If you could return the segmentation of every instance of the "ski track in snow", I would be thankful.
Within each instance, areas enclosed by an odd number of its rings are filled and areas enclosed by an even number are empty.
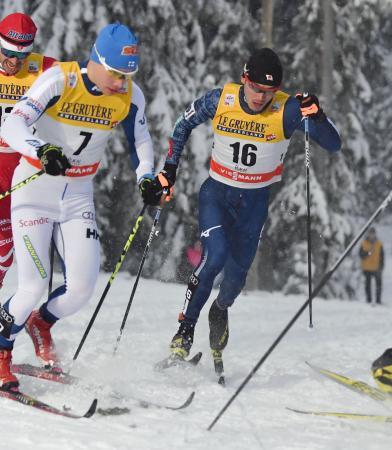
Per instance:
[[[192,353],[203,350],[203,358],[196,368],[172,368],[162,373],[153,371],[153,364],[168,355],[168,344],[177,327],[176,319],[184,298],[185,286],[141,279],[116,356],[111,356],[133,284],[133,278],[126,274],[118,274],[71,373],[84,379],[76,385],[68,386],[20,376],[21,389],[57,407],[68,406],[76,413],[84,413],[94,396],[99,399],[99,407],[130,406],[131,414],[107,417],[96,414],[92,419],[72,420],[44,413],[1,398],[2,440],[8,450],[32,449],[55,450],[201,449],[348,450],[384,450],[390,447],[391,424],[360,422],[331,418],[299,415],[286,410],[286,406],[303,409],[381,414],[389,413],[384,406],[350,391],[319,375],[306,366],[305,361],[374,384],[369,370],[372,361],[392,345],[390,332],[392,299],[392,272],[388,228],[384,227],[386,254],[384,305],[375,308],[364,303],[363,285],[358,287],[358,301],[322,300],[316,299],[313,304],[314,328],[309,330],[306,311],[210,432],[206,429],[227,401],[306,299],[302,296],[284,296],[280,293],[254,292],[243,293],[230,311],[230,340],[224,355],[227,388],[217,385],[209,350],[207,317],[210,301],[203,311],[197,328]],[[70,362],[110,275],[101,273],[94,296],[89,305],[76,315],[63,320],[54,328],[53,334],[64,363]],[[14,362],[37,364],[29,338],[22,332],[15,345]],[[133,398],[137,397],[175,406],[181,404],[193,389],[197,395],[189,408],[179,411],[140,407]],[[1,292],[2,301],[15,291],[16,275],[13,267]],[[55,274],[55,285],[61,284],[61,274]],[[357,257],[357,249],[353,249],[352,257]]]

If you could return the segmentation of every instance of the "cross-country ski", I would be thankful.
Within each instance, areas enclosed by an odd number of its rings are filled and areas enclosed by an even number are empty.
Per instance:
[[[29,406],[38,410],[52,414],[75,419],[85,418],[89,418],[93,416],[96,410],[97,406],[97,399],[94,399],[90,406],[85,414],[79,415],[66,410],[67,409],[60,409],[50,405],[43,402],[38,399],[18,390],[10,389],[12,390],[4,391],[0,390],[0,397],[6,398],[22,404],[22,405]]]

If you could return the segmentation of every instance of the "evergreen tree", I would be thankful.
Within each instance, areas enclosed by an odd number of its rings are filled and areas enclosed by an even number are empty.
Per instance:
[[[334,120],[342,135],[343,145],[341,155],[323,156],[315,144],[311,143],[312,165],[310,177],[311,181],[312,234],[314,271],[314,285],[338,258],[353,236],[359,229],[357,217],[362,212],[361,205],[368,204],[367,185],[369,181],[372,141],[368,134],[371,105],[374,101],[368,81],[373,77],[382,79],[382,60],[371,51],[379,46],[378,21],[391,10],[377,2],[363,0],[359,2],[341,1],[333,3],[336,16],[336,39],[334,79],[335,85],[331,111],[326,111]],[[271,260],[265,263],[271,267],[275,286],[282,286],[286,292],[307,292],[306,247],[306,211],[303,138],[294,142],[287,158],[282,185],[270,209],[270,220],[266,232],[277,251],[271,253]],[[322,23],[322,13],[321,2],[308,0],[290,6],[297,11],[292,21],[289,34],[285,26],[275,28],[281,48],[281,55],[288,69],[284,88],[292,92],[300,89],[315,93],[319,92],[322,45],[320,34]],[[345,297],[354,295],[357,282],[353,272],[358,258],[354,253],[352,259],[348,258],[328,285],[323,290],[323,295]],[[366,210],[369,216],[375,206]],[[281,2],[280,8],[286,8],[285,2]]]
[[[247,2],[221,0],[216,2],[200,1],[191,2],[171,1],[164,2],[164,7],[159,7],[156,2],[148,1],[138,2],[138,7],[131,11],[135,21],[139,26],[141,39],[148,52],[148,59],[141,68],[144,90],[148,100],[148,116],[157,156],[157,170],[161,168],[168,149],[168,138],[177,118],[194,99],[215,87],[222,86],[226,82],[239,80],[242,68],[251,48],[255,46],[257,33],[251,34],[239,33],[242,28],[257,29],[257,24],[254,18],[248,14],[248,6]],[[154,257],[147,260],[145,274],[168,280],[175,279],[177,268],[181,264],[186,246],[192,243],[198,234],[197,200],[199,188],[208,175],[208,167],[212,141],[212,133],[210,123],[199,127],[193,132],[184,152],[178,173],[178,180],[175,187],[175,197],[162,215],[162,230],[160,242],[156,244]]]
[[[155,150],[157,170],[161,169],[168,147],[167,140],[177,118],[193,100],[211,89],[239,79],[243,65],[252,50],[262,45],[260,27],[261,2],[254,0],[195,0],[189,3],[178,0],[83,0],[76,2],[53,0],[6,0],[1,3],[2,16],[18,10],[31,14],[39,29],[35,49],[62,60],[86,60],[98,32],[105,24],[118,20],[133,28],[141,41],[141,65],[135,80],[143,90],[147,101],[147,116]],[[377,205],[378,197],[391,187],[390,173],[392,168],[389,133],[390,111],[389,104],[391,28],[391,0],[333,0],[336,28],[333,105],[327,112],[334,120],[342,134],[343,146],[341,155],[330,156],[311,143],[311,188],[314,285],[336,260],[359,228],[360,215],[369,216]],[[305,171],[303,135],[298,134],[288,152],[282,183],[274,185],[269,218],[264,231],[260,254],[261,288],[282,289],[286,292],[307,292]],[[162,231],[152,246],[153,257],[147,259],[143,275],[168,280],[174,280],[186,248],[198,236],[197,199],[200,185],[207,176],[212,140],[211,125],[206,123],[192,133],[180,164],[175,198],[162,213]],[[323,21],[321,0],[275,0],[274,47],[281,57],[285,72],[283,89],[291,94],[303,89],[320,95],[322,42],[319,36]],[[105,269],[112,270],[142,205],[124,136],[118,129],[111,140],[95,182],[97,215],[100,227]],[[322,291],[325,296],[352,296],[356,282],[352,275],[356,258],[354,254],[336,274],[335,279]],[[124,267],[135,274],[155,210],[151,207]]]

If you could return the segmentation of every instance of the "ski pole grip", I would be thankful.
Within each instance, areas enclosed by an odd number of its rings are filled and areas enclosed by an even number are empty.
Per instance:
[[[172,198],[174,192],[174,188],[173,187],[169,188],[168,186],[164,188],[163,191],[162,199],[160,205],[161,203],[162,207],[165,202],[170,202]]]

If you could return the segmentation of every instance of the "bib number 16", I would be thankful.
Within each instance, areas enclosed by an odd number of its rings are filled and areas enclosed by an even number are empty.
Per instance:
[[[257,157],[256,156],[257,146],[249,143],[245,144],[241,147],[241,143],[237,142],[229,146],[233,148],[233,162],[239,164],[237,163],[241,163],[242,165],[250,167],[256,164]]]

